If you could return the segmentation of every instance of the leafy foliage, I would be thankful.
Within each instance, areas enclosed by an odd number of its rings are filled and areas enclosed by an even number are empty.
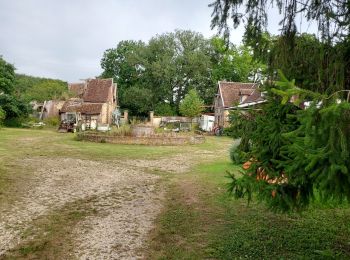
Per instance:
[[[0,106],[5,113],[6,117],[6,120],[9,119],[17,118],[22,117],[26,117],[30,111],[29,106],[28,104],[23,101],[12,95],[5,94],[1,94],[3,95],[0,95]]]
[[[256,192],[259,199],[266,202],[272,209],[285,211],[304,209],[314,197],[315,189],[323,200],[336,199],[340,201],[344,199],[350,200],[350,179],[349,174],[350,158],[349,154],[350,144],[350,103],[343,101],[339,103],[339,95],[328,96],[297,88],[294,83],[285,80],[280,82],[273,88],[268,88],[268,103],[264,106],[263,113],[255,115],[256,128],[248,128],[252,124],[251,119],[241,119],[241,124],[251,131],[240,132],[242,140],[247,139],[249,144],[245,159],[247,161],[244,166],[245,170],[242,177],[238,179],[231,174],[232,181],[231,190],[237,197],[247,196],[251,199],[252,193]],[[309,108],[301,110],[296,104],[300,104],[304,99],[308,100],[312,99],[312,103]],[[300,99],[294,99],[294,103],[289,102],[297,94]],[[242,146],[239,151],[244,151]]]
[[[156,106],[154,111],[156,116],[174,116],[176,115],[176,111],[175,110],[170,104],[166,103],[161,103],[157,105]]]
[[[329,93],[346,88],[350,83],[350,47],[349,43],[350,7],[348,0],[336,0],[322,1],[314,0],[290,1],[276,0],[270,1],[266,0],[260,1],[216,0],[209,6],[213,7],[212,22],[212,28],[216,27],[224,35],[227,41],[230,33],[230,25],[227,21],[232,21],[235,28],[244,22],[246,30],[244,38],[245,44],[253,49],[255,59],[264,62],[268,65],[268,76],[271,81],[277,80],[276,69],[282,69],[288,78],[295,78],[298,86],[322,93]],[[267,31],[268,17],[268,11],[270,6],[276,7],[282,16],[280,24],[281,33],[280,37],[271,37]],[[313,35],[303,34],[297,31],[296,23],[300,17],[304,17],[309,22],[316,22],[318,26],[318,39]]]
[[[134,86],[133,86],[128,89],[128,91],[123,93],[122,99],[124,100],[124,105],[129,108],[131,114],[140,114],[147,115],[148,113],[152,108],[152,103],[153,93],[148,89],[142,87]]]
[[[221,38],[206,39],[200,34],[195,32],[178,30],[172,33],[167,33],[153,37],[147,43],[132,41],[120,41],[116,48],[106,50],[101,61],[101,66],[103,70],[102,77],[113,77],[118,84],[118,89],[121,107],[126,108],[140,114],[145,113],[129,107],[130,102],[124,99],[129,99],[129,90],[133,87],[150,90],[153,94],[148,100],[147,107],[156,111],[158,106],[162,109],[170,106],[171,114],[179,112],[179,105],[190,89],[195,88],[205,103],[211,104],[216,90],[217,80],[224,80],[247,81],[253,78],[260,65],[252,60],[252,54],[248,48],[237,48],[233,45],[227,48]],[[136,106],[145,107],[141,104]]]
[[[67,84],[63,84],[59,82],[55,81],[46,80],[33,86],[30,90],[26,91],[25,97],[29,100],[35,100],[39,102],[42,102],[46,100],[59,99],[64,95],[66,95],[63,93],[68,93]]]
[[[5,112],[1,107],[0,105],[0,127],[2,125],[4,120],[6,117],[6,113]]]
[[[1,117],[0,121],[4,120],[6,124],[12,120],[27,116],[29,112],[29,108],[27,104],[21,99],[16,96],[14,92],[15,70],[14,66],[10,64],[5,61],[0,57],[0,99]]]
[[[204,108],[203,107],[204,103],[203,102],[199,97],[196,91],[197,90],[191,89],[182,101],[180,105],[180,113],[185,116],[189,117],[193,117],[198,116],[200,115]]]
[[[70,93],[68,93],[67,84],[66,82],[59,80],[44,78],[36,77],[20,74],[16,74],[15,77],[16,79],[14,84],[14,88],[16,95],[22,98],[27,101],[31,101],[35,100],[39,102],[42,102],[46,100],[58,99],[66,96],[70,97]]]
[[[14,71],[15,69],[13,65],[8,63],[0,56],[0,94],[2,93],[9,94],[13,92],[13,85],[15,80],[15,76]]]

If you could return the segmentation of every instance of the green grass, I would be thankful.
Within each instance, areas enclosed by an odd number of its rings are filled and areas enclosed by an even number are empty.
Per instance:
[[[226,170],[237,172],[238,168],[234,166],[227,160],[197,165],[189,174],[178,177],[168,194],[167,207],[160,217],[160,221],[153,238],[149,255],[156,259],[237,259],[241,258],[264,259],[299,259],[350,258],[350,207],[342,205],[338,207],[334,205],[330,207],[316,203],[303,213],[280,214],[272,213],[266,207],[255,202],[248,205],[246,200],[234,200],[226,191],[229,180],[226,176]],[[195,193],[199,200],[189,206],[181,195],[184,191],[179,188],[183,182],[191,182],[196,184]]]
[[[227,192],[227,184],[230,180],[227,176],[226,171],[238,173],[239,168],[231,164],[228,157],[228,138],[208,137],[204,144],[178,147],[163,147],[81,142],[74,140],[74,134],[60,134],[54,131],[45,129],[40,130],[0,128],[0,203],[11,203],[15,198],[16,191],[31,173],[29,168],[20,166],[15,162],[24,158],[36,156],[53,157],[68,157],[84,159],[109,160],[146,158],[148,159],[163,158],[180,153],[204,153],[197,163],[188,173],[176,174],[157,172],[162,178],[162,186],[166,191],[166,199],[163,210],[157,220],[149,241],[150,247],[147,251],[147,259],[231,259],[248,258],[271,259],[297,259],[350,258],[350,207],[346,205],[313,203],[308,210],[299,214],[278,214],[270,212],[265,206],[252,202],[249,206],[246,200],[234,200]],[[19,245],[10,253],[9,258],[27,258],[48,259],[65,254],[62,250],[70,246],[70,228],[87,216],[97,214],[84,201],[77,205],[68,205],[36,220],[24,235],[34,238]],[[204,154],[210,151],[214,152],[218,159],[211,159]],[[65,240],[63,247],[60,241],[63,237]]]

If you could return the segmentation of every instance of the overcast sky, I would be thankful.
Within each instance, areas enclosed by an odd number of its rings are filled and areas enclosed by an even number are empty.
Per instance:
[[[0,0],[0,54],[7,61],[15,65],[17,72],[35,76],[56,78],[71,82],[90,77],[98,76],[101,72],[100,60],[105,50],[116,46],[120,40],[140,40],[147,41],[154,35],[173,31],[177,29],[188,29],[202,33],[207,38],[217,33],[210,30],[211,10],[207,5],[213,0],[76,0]],[[232,41],[237,44],[241,41],[242,33],[242,28],[232,32]]]

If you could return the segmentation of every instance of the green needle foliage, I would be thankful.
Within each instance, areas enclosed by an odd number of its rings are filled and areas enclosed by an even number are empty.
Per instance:
[[[328,96],[297,88],[293,81],[289,82],[281,75],[282,80],[272,87],[267,85],[268,101],[264,106],[263,110],[252,117],[241,117],[240,125],[245,125],[246,132],[239,132],[244,143],[249,143],[248,150],[244,150],[245,154],[244,160],[248,162],[240,178],[230,175],[232,179],[230,190],[236,197],[248,196],[249,201],[255,192],[260,201],[266,202],[268,206],[277,211],[303,210],[318,194],[322,201],[331,200],[341,201],[350,199],[350,103],[342,99],[341,92]],[[302,104],[307,99],[311,105],[305,109]],[[255,121],[255,128],[251,128],[252,121]]]

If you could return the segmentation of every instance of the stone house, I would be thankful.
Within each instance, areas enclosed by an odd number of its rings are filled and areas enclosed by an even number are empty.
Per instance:
[[[81,83],[74,83],[68,84],[68,88],[76,96],[65,102],[63,106],[60,110],[60,114],[61,120],[69,120],[72,115],[76,116],[88,128],[95,129],[98,124],[112,124],[112,112],[117,108],[117,84],[113,83],[113,79],[89,79]]]
[[[228,82],[224,81],[219,81],[218,84],[217,93],[214,99],[215,121],[215,126],[224,127],[229,126],[229,111],[233,109],[240,108],[244,108],[254,106],[257,104],[265,102],[264,98],[262,97],[261,93],[258,89],[258,84],[254,83]]]

